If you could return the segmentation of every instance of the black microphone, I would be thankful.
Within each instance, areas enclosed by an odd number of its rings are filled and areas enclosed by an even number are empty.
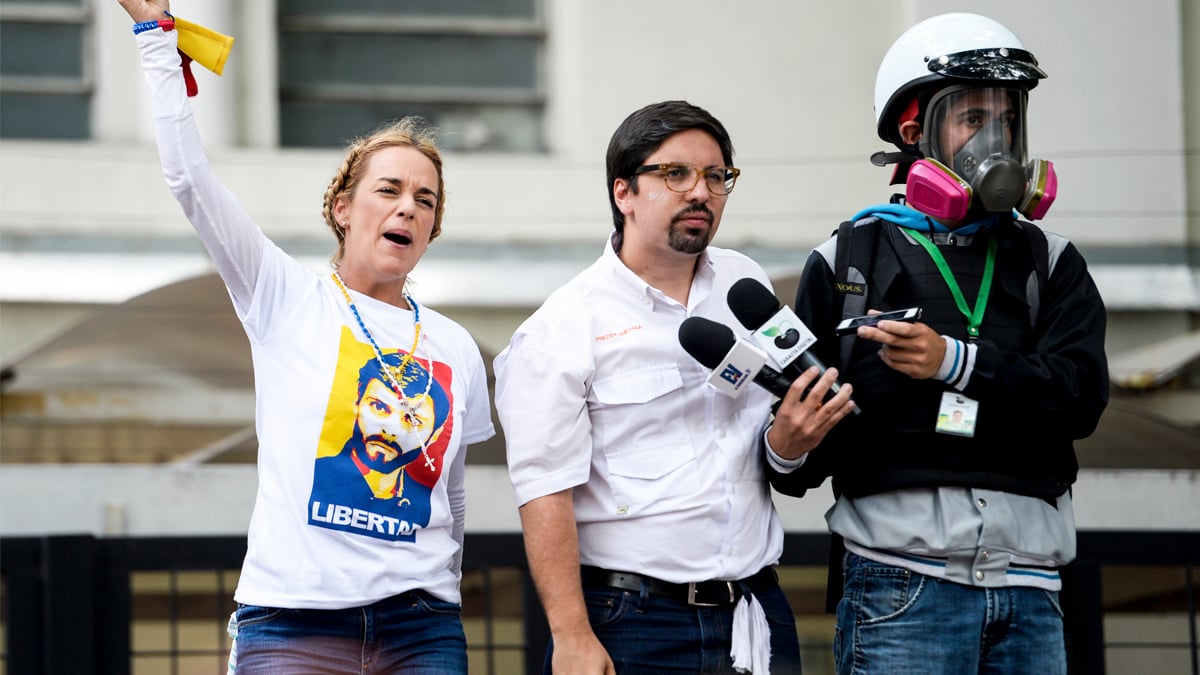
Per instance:
[[[727,303],[737,319],[745,328],[754,332],[754,341],[771,355],[783,368],[783,374],[794,379],[811,367],[816,366],[823,374],[827,367],[810,351],[817,339],[792,310],[781,304],[773,292],[756,279],[748,277],[739,280],[732,285],[727,294]],[[842,383],[835,381],[825,396],[826,401],[839,391]],[[856,415],[860,412],[856,404],[854,411]]]
[[[709,381],[720,389],[735,396],[739,393],[746,382],[752,381],[766,389],[777,397],[784,398],[794,380],[766,365],[767,354],[746,340],[738,340],[728,326],[703,317],[693,316],[683,320],[678,332],[680,344],[697,361],[712,371]]]

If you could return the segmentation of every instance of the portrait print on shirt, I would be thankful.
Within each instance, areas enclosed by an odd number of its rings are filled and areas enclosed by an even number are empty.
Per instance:
[[[308,517],[310,525],[392,541],[415,541],[417,531],[430,523],[432,492],[443,471],[445,454],[452,429],[451,369],[446,364],[421,358],[420,349],[414,359],[403,351],[383,351],[383,368],[372,346],[358,342],[348,329],[343,329],[336,371],[318,447]],[[394,390],[398,383],[402,396]]]

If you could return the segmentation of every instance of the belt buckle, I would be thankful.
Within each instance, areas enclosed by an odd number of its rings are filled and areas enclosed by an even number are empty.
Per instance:
[[[687,604],[691,606],[704,607],[716,607],[721,605],[722,603],[697,602],[696,598],[698,582],[690,582],[688,585]],[[735,594],[732,582],[726,581],[724,583],[728,592],[729,602],[731,605],[735,600]]]

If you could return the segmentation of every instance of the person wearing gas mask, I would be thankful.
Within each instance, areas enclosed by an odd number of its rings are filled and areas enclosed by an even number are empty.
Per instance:
[[[1075,557],[1076,538],[1070,490],[1078,472],[1073,442],[1092,434],[1107,403],[1109,389],[1105,351],[1105,307],[1080,253],[1068,240],[1030,224],[1047,213],[1058,186],[1052,163],[1026,157],[1027,103],[1031,90],[1046,76],[1035,58],[1009,30],[987,17],[958,13],[933,17],[910,28],[890,47],[879,68],[875,91],[878,135],[898,150],[876,153],[873,163],[897,166],[892,184],[905,183],[904,194],[855,214],[809,256],[799,286],[794,311],[818,336],[818,357],[839,367],[863,413],[843,420],[808,454],[769,449],[771,483],[778,491],[797,497],[831,477],[836,503],[825,516],[834,538],[829,589],[836,605],[835,661],[839,672],[1006,673],[1067,673],[1059,571]],[[834,327],[848,316],[914,307],[923,310],[914,322],[883,321],[838,339]],[[1030,425],[1033,419],[1054,419],[1054,425]]]

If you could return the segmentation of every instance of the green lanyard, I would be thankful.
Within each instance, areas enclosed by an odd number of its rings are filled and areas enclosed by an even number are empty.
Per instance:
[[[960,312],[967,320],[967,330],[970,342],[976,342],[979,337],[979,328],[982,322],[993,276],[995,257],[998,242],[995,236],[990,238],[985,266],[976,303],[973,311],[968,308],[967,303],[953,274],[940,251],[926,236],[914,230],[908,232],[924,247],[937,267],[948,287]]]

